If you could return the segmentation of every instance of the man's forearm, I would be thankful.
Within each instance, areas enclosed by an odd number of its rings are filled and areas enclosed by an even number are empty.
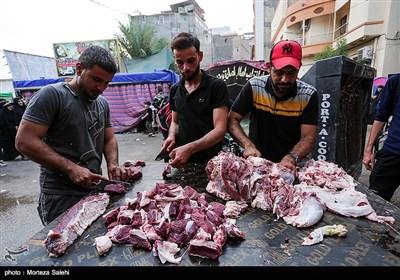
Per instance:
[[[228,124],[228,131],[231,136],[232,136],[233,140],[239,144],[242,148],[253,147],[255,147],[251,140],[249,138],[245,133],[240,123],[235,120],[230,120]]]
[[[197,140],[187,144],[187,145],[191,147],[192,154],[193,154],[200,151],[205,150],[212,147],[223,140],[226,131],[216,128],[215,128],[209,132],[201,138]]]
[[[312,136],[306,136],[300,140],[295,146],[292,150],[299,158],[300,159],[301,159],[308,155],[312,150],[314,146],[316,141],[316,137]]]
[[[113,139],[105,143],[104,150],[104,156],[108,165],[117,165],[119,164],[118,149],[118,144],[116,138]]]
[[[169,129],[168,134],[169,139],[170,137],[175,138],[176,135],[178,134],[179,128],[178,124],[177,124],[173,122],[172,122]]]
[[[372,126],[371,129],[367,144],[365,150],[368,151],[372,151],[372,149],[378,137],[382,131],[385,124],[385,122],[375,121],[374,121]]]
[[[26,149],[22,150],[21,152],[30,159],[35,162],[51,169],[52,170],[61,174],[69,174],[76,164],[73,162],[62,156],[56,152],[50,147],[41,140],[31,140]]]

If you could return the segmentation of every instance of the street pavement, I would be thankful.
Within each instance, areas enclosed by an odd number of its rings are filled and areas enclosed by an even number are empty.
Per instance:
[[[19,158],[12,161],[7,161],[7,167],[0,168],[0,223],[1,227],[0,240],[0,266],[8,265],[3,257],[11,250],[15,250],[42,229],[43,227],[36,210],[39,192],[38,178],[39,174],[39,168],[37,164],[32,161],[26,161]],[[138,133],[116,134],[119,145],[120,155],[120,165],[127,160],[142,160],[146,162],[152,162],[159,152],[162,142],[162,137],[161,133],[156,134],[156,137],[150,137],[140,132]],[[363,168],[361,175],[357,180],[365,185],[369,185],[368,180],[369,172]],[[391,202],[400,208],[400,191],[398,190]],[[103,171],[105,166],[103,165]]]

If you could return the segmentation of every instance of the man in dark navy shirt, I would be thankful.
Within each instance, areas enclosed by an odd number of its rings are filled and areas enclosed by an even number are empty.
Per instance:
[[[222,149],[222,141],[226,133],[229,101],[228,93],[226,84],[221,80],[207,74],[200,68],[200,63],[203,58],[203,53],[200,49],[200,42],[197,38],[186,32],[178,34],[171,43],[171,47],[176,65],[181,73],[182,79],[171,87],[170,94],[170,108],[172,112],[172,120],[167,139],[165,140],[161,150],[169,153],[170,163],[172,167],[179,167],[189,162],[201,163],[205,163],[213,157],[217,155]]]
[[[371,171],[369,179],[370,189],[389,202],[400,184],[400,72],[389,78],[379,98],[379,103],[371,129],[368,141],[364,151],[363,163],[366,169]],[[373,148],[384,127],[388,122],[390,117],[392,118],[388,130],[387,138],[382,147],[376,154]]]

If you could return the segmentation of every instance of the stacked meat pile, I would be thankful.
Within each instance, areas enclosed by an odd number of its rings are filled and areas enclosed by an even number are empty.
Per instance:
[[[385,221],[394,223],[394,218],[377,216],[368,201],[365,195],[355,190],[355,184],[353,178],[335,164],[320,160],[318,161],[310,160],[299,173],[300,184],[293,186],[294,178],[287,169],[276,163],[260,158],[250,157],[246,160],[228,152],[220,152],[220,154],[209,161],[205,169],[210,181],[205,190],[225,200],[234,200],[247,203],[256,208],[271,211],[279,217],[283,218],[286,223],[299,227],[305,227],[313,225],[321,219],[326,208],[334,212],[347,216],[357,217],[364,216],[372,220],[381,222]]]
[[[292,185],[294,179],[289,170],[277,164],[262,158],[254,157],[250,157],[246,160],[231,153],[227,152],[220,152],[219,155],[210,160],[206,166],[206,170],[209,180],[206,190],[211,193],[225,200],[234,200],[248,203],[255,208],[260,208],[264,210],[271,211],[279,217],[283,217],[287,223],[300,227],[310,226],[319,221],[322,216],[325,209],[318,199],[313,193],[309,193],[294,189]]]
[[[335,164],[320,160],[317,161],[311,160],[299,171],[299,179],[301,183],[294,186],[297,189],[309,193],[314,193],[329,211],[345,216],[352,217],[361,217],[363,216],[370,220],[382,223],[383,222],[395,223],[394,217],[378,216],[369,202],[366,195],[354,189],[356,185],[353,178]]]
[[[240,203],[233,202],[226,206],[218,202],[206,202],[206,193],[200,193],[189,186],[183,188],[177,184],[158,183],[150,190],[136,193],[136,197],[132,199],[126,199],[126,204],[110,211],[103,216],[107,224],[108,232],[104,237],[99,237],[95,240],[99,255],[104,254],[111,246],[110,240],[114,243],[131,244],[136,248],[151,250],[155,256],[158,256],[162,263],[168,262],[179,263],[182,256],[181,249],[188,246],[188,254],[205,258],[216,259],[222,254],[222,249],[228,237],[244,239],[245,235],[237,228],[235,219],[243,209]]]

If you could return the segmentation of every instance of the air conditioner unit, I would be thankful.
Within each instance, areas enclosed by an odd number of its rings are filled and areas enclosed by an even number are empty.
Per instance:
[[[358,60],[371,60],[373,57],[373,47],[371,46],[366,46],[358,50],[358,57],[357,55]]]

